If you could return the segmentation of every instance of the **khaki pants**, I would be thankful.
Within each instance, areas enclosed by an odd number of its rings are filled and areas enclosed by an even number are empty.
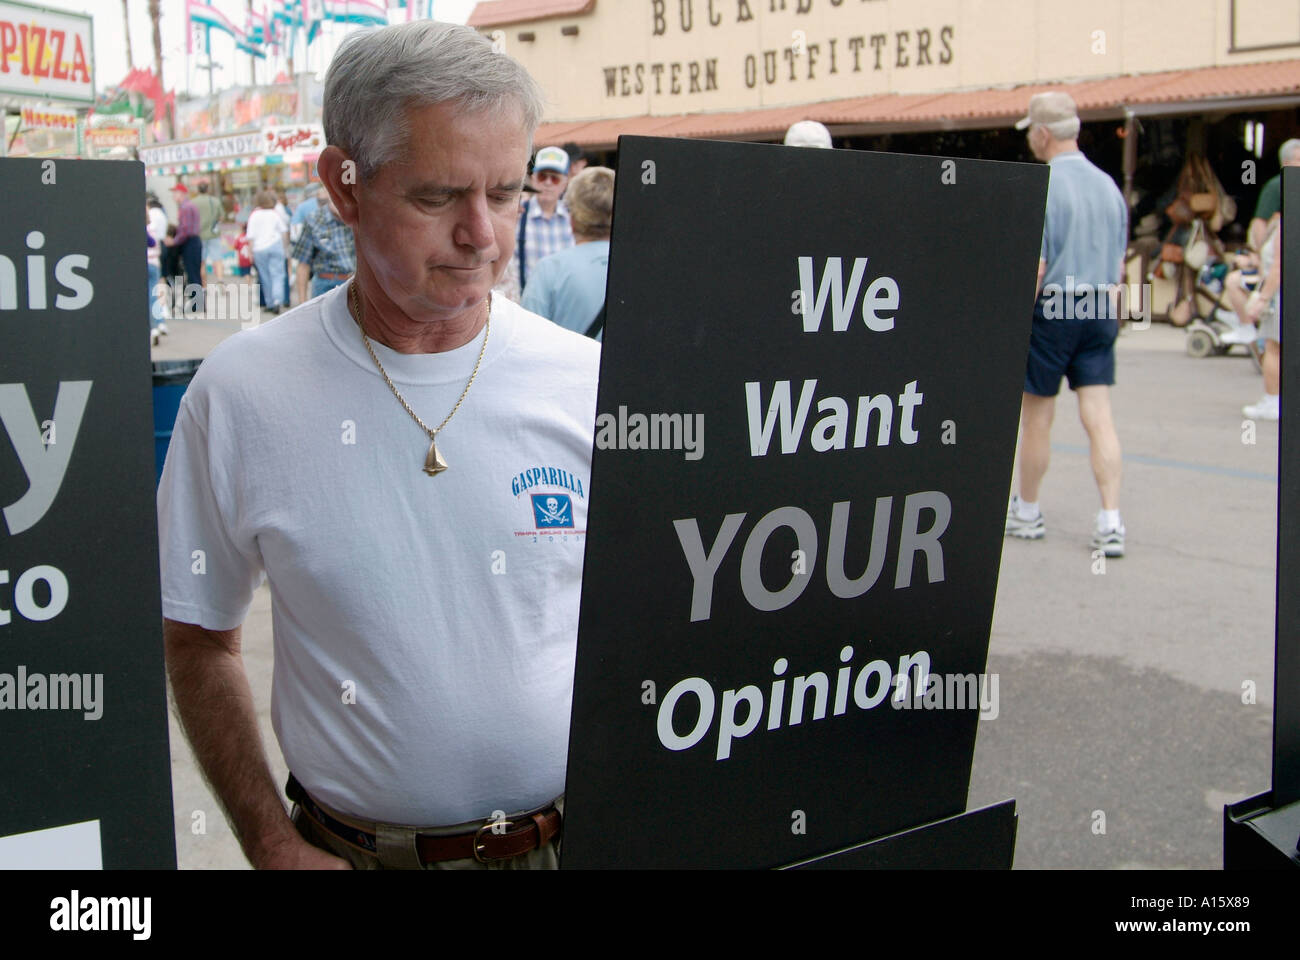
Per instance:
[[[507,860],[491,860],[483,864],[473,858],[440,862],[422,866],[416,853],[415,838],[417,834],[446,836],[471,832],[482,826],[482,821],[438,828],[422,828],[374,823],[343,815],[315,801],[331,817],[376,836],[378,853],[373,853],[347,842],[321,827],[310,815],[297,804],[293,806],[291,817],[300,834],[309,843],[347,861],[357,870],[412,869],[464,870],[481,869],[515,870],[524,869],[557,869],[561,834],[540,848]],[[563,796],[553,804],[563,817]],[[518,817],[511,815],[507,820],[527,819],[527,812]]]

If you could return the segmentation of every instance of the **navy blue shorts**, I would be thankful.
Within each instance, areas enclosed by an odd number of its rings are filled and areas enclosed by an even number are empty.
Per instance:
[[[1065,375],[1072,390],[1087,386],[1115,384],[1114,346],[1118,333],[1118,319],[1082,320],[1042,319],[1036,315],[1032,325],[1024,392],[1045,397],[1055,397],[1059,392],[1061,378]]]

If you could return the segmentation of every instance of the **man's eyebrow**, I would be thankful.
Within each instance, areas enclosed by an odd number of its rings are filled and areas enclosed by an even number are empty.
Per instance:
[[[426,181],[412,185],[407,191],[407,195],[441,195],[445,194],[452,195],[467,192],[465,187],[455,187],[432,181]]]
[[[407,190],[407,194],[424,196],[433,195],[459,196],[469,192],[469,187],[455,187],[433,181],[427,181],[413,185]],[[516,192],[522,190],[525,181],[522,177],[516,180],[498,184],[490,188],[491,191]]]

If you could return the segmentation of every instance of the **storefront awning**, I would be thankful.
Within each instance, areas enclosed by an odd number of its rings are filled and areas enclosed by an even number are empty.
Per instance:
[[[1032,94],[1059,89],[1072,94],[1085,121],[1119,118],[1128,110],[1139,117],[1283,107],[1300,104],[1300,59],[1173,71],[1055,84],[1025,85],[1012,88],[924,94],[886,94],[785,107],[732,112],[544,123],[536,133],[537,144],[573,142],[591,149],[612,149],[620,135],[730,139],[780,139],[792,123],[806,119],[821,121],[838,136],[987,128],[1009,126],[1025,114]]]
[[[489,3],[478,2],[469,17],[467,24],[477,28],[528,22],[555,17],[582,15],[588,13],[594,6],[595,0],[497,0]]]

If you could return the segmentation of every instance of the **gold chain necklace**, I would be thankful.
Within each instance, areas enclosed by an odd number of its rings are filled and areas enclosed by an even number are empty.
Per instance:
[[[483,341],[474,369],[463,391],[449,414],[436,428],[429,428],[414,411],[399,391],[383,367],[371,345],[364,329],[362,308],[355,279],[349,286],[349,300],[355,314],[355,319],[361,331],[363,342],[391,391],[406,411],[428,435],[431,441],[423,469],[431,477],[446,470],[448,465],[436,446],[436,434],[446,425],[459,409],[476,377],[484,355],[490,330],[491,302],[491,292],[488,298],[488,308]]]

